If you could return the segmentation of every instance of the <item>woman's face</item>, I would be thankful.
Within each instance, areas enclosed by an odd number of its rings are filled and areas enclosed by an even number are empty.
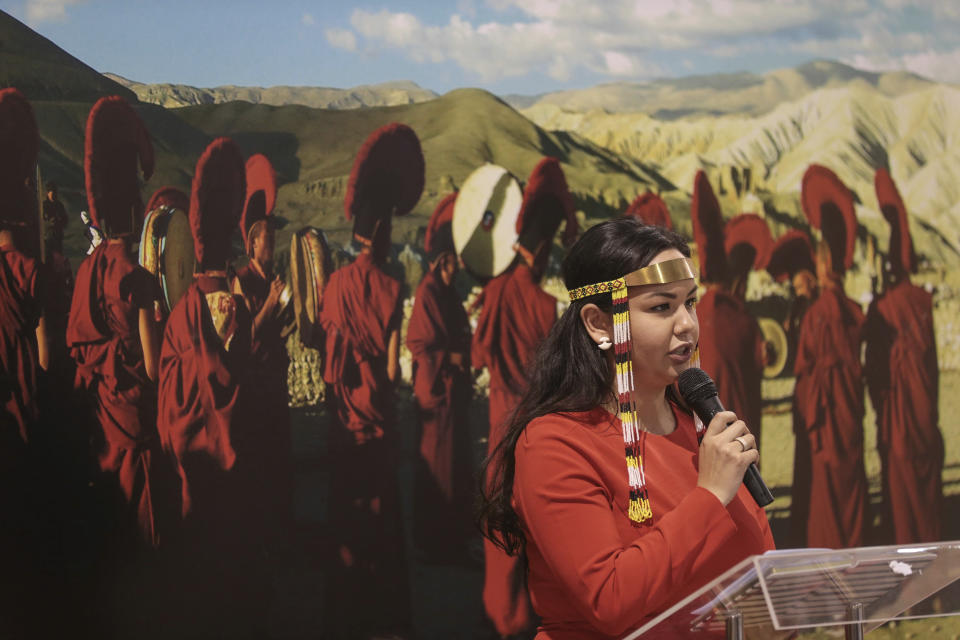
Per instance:
[[[638,389],[662,388],[674,382],[680,373],[690,366],[690,360],[699,337],[699,326],[695,308],[697,291],[696,281],[691,278],[663,284],[630,287],[628,291],[633,353],[634,381]],[[657,255],[650,264],[657,263],[684,257],[677,249],[668,249]]]

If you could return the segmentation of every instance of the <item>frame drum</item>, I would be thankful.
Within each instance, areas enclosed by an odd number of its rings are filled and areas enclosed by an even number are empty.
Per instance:
[[[319,348],[322,334],[319,321],[320,309],[324,289],[332,270],[332,261],[329,248],[323,232],[313,227],[307,227],[292,235],[290,250],[290,271],[294,314],[302,343],[308,347]]]
[[[518,237],[516,223],[523,201],[523,195],[517,180],[504,168],[486,163],[468,176],[457,196],[453,212],[452,233],[456,251],[467,269],[477,278],[490,279],[503,273],[513,261],[516,253],[514,247]]]
[[[162,290],[167,313],[173,309],[176,303],[193,282],[195,262],[194,245],[187,213],[183,210],[166,206],[162,206],[146,214],[139,250],[139,263],[158,279]]]
[[[759,317],[757,321],[767,347],[767,361],[764,367],[763,374],[765,378],[776,378],[783,372],[789,356],[788,340],[785,331],[777,321],[768,317]]]

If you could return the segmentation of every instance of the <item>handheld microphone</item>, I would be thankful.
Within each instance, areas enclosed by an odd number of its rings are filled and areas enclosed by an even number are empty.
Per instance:
[[[707,373],[698,368],[692,367],[680,373],[678,380],[678,389],[686,404],[693,410],[703,423],[707,425],[717,413],[725,411],[719,399],[716,386]],[[746,470],[743,481],[758,506],[763,507],[775,500],[763,480],[755,463],[751,463]]]

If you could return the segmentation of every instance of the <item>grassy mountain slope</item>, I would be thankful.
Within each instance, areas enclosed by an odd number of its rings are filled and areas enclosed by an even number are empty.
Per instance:
[[[86,65],[8,14],[0,11],[0,87],[18,87],[30,100],[50,100],[93,101],[105,95],[122,95],[132,101],[137,100],[133,93]]]
[[[426,185],[423,197],[411,216],[395,221],[395,238],[413,241],[438,201],[485,161],[503,165],[523,181],[544,154],[560,158],[580,208],[589,215],[608,216],[649,186],[671,187],[654,171],[570,133],[547,133],[491,94],[477,89],[455,90],[433,101],[412,105],[344,111],[317,110],[298,106],[273,107],[240,102],[175,109],[174,114],[209,135],[232,135],[247,153],[264,152],[276,164],[282,183],[277,205],[294,229],[306,224],[317,224],[337,236],[345,237],[350,228],[343,217],[343,196],[356,153],[366,136],[382,125],[395,121],[410,125],[419,135],[426,159]]]

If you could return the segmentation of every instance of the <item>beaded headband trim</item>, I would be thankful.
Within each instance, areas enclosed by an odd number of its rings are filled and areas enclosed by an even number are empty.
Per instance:
[[[685,279],[696,278],[696,271],[690,258],[683,257],[646,266],[625,276],[613,280],[584,286],[568,291],[571,301],[603,293],[612,293],[616,290],[629,286],[640,286],[654,284],[663,284]]]
[[[663,284],[697,277],[691,260],[685,257],[653,264],[616,279],[577,288],[569,291],[571,301],[599,294],[610,294],[612,299],[614,357],[615,361],[618,396],[618,416],[622,426],[625,449],[627,473],[630,487],[628,517],[635,524],[652,523],[653,514],[646,485],[642,458],[646,431],[639,422],[632,394],[634,386],[631,333],[629,311],[628,287],[655,284]],[[697,424],[698,435],[703,428]],[[699,359],[695,352],[694,359]]]

